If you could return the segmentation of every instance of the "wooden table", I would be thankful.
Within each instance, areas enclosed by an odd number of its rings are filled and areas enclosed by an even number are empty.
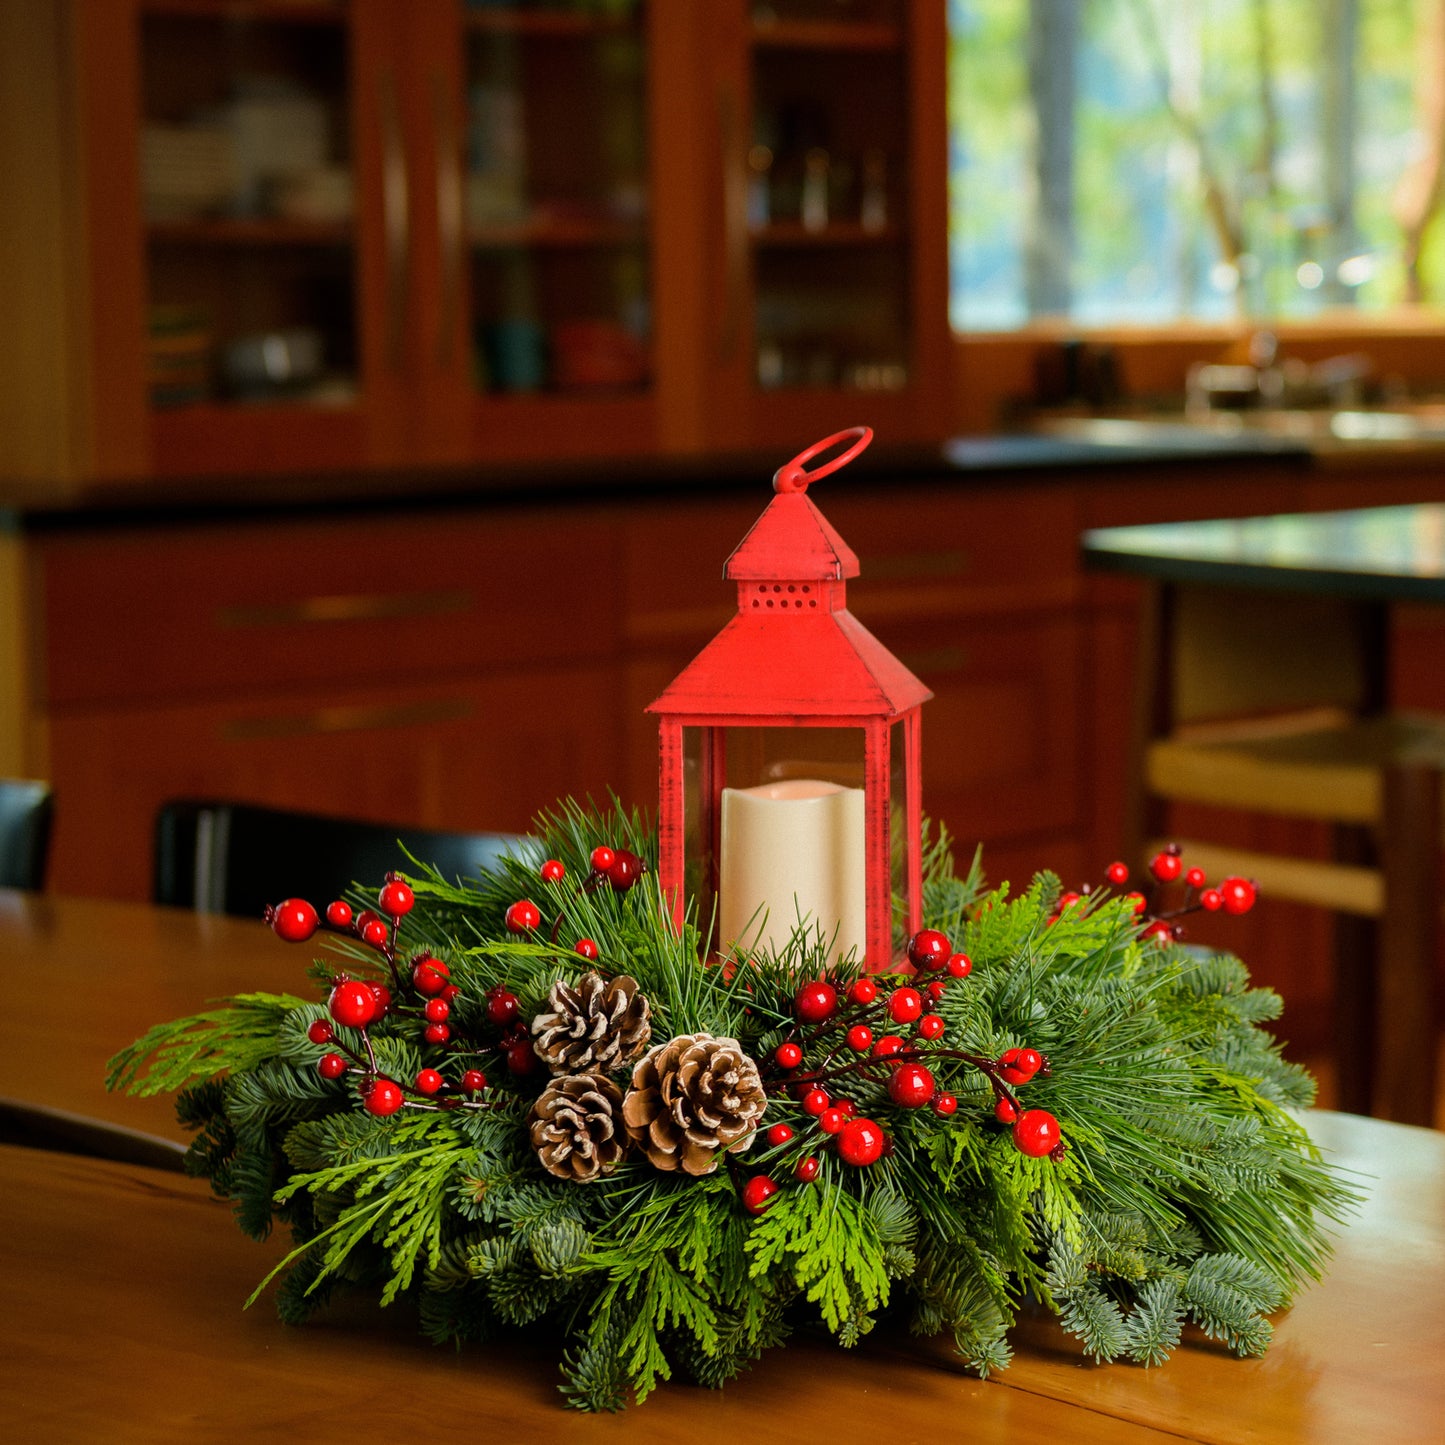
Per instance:
[[[1081,550],[1088,566],[1146,581],[1140,651],[1139,710],[1130,769],[1129,844],[1141,844],[1164,827],[1163,805],[1144,794],[1145,753],[1151,740],[1169,738],[1178,722],[1174,685],[1192,656],[1195,694],[1200,694],[1200,657],[1220,655],[1210,694],[1230,698],[1242,678],[1262,682],[1268,703],[1245,688],[1219,712],[1245,715],[1327,701],[1382,726],[1355,730],[1348,748],[1362,767],[1376,765],[1384,797],[1377,829],[1335,826],[1333,862],[1358,877],[1377,867],[1389,903],[1335,906],[1334,984],[1335,1052],[1341,1104],[1411,1123],[1430,1123],[1436,1095],[1435,981],[1441,893],[1436,856],[1440,831],[1439,728],[1414,723],[1419,739],[1408,753],[1390,742],[1390,608],[1397,603],[1445,603],[1445,504],[1414,505],[1097,529],[1084,534]],[[1215,623],[1206,643],[1180,644],[1182,593],[1201,590],[1217,601],[1229,589],[1250,599],[1227,628]],[[1326,886],[1322,893],[1303,902],[1340,897]],[[1340,760],[1325,750],[1322,773]],[[1260,639],[1281,638],[1272,652]]]
[[[719,1394],[674,1384],[623,1417],[585,1418],[561,1409],[551,1344],[532,1340],[458,1352],[428,1346],[401,1305],[385,1313],[358,1301],[298,1330],[278,1323],[267,1300],[245,1313],[240,1304],[284,1246],[247,1241],[201,1180],[55,1153],[0,1147],[0,1402],[8,1438],[27,1441],[356,1437],[370,1444],[484,1428],[488,1438],[571,1441],[736,1438],[747,1442],[981,1440],[1096,1442],[1197,1441],[1438,1442],[1445,1392],[1445,1134],[1324,1112],[1310,1116],[1313,1134],[1342,1164],[1367,1176],[1368,1204],[1341,1236],[1329,1276],[1278,1318],[1274,1345],[1263,1359],[1240,1361],[1193,1333],[1166,1367],[1092,1366],[1046,1314],[1020,1321],[1013,1366],[985,1383],[966,1373],[943,1341],[920,1342],[885,1327],[849,1354],[820,1339],[800,1338]],[[176,1135],[167,1101],[106,1096],[99,1081],[104,1059],[148,1025],[240,988],[302,988],[308,950],[281,945],[259,925],[127,905],[0,894],[0,965],[12,1004],[0,1017],[0,1094]]]

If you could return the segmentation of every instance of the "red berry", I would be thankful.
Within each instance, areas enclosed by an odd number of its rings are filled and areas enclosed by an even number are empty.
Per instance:
[[[480,1093],[486,1086],[486,1078],[484,1072],[474,1069],[464,1071],[461,1081],[461,1089],[467,1093]]]
[[[1013,1136],[1015,1144],[1022,1153],[1031,1157],[1044,1157],[1051,1153],[1060,1141],[1060,1128],[1057,1120],[1050,1112],[1040,1109],[1031,1109],[1024,1112],[1013,1125]]]
[[[776,1049],[774,1057],[779,1067],[788,1070],[796,1069],[801,1063],[803,1058],[803,1052],[800,1046],[794,1042],[785,1042]]]
[[[1223,906],[1223,897],[1220,891],[1214,888],[1204,889],[1200,896],[1199,901],[1202,908],[1208,911],[1219,911]]]
[[[777,1185],[765,1175],[754,1175],[743,1187],[743,1207],[750,1214],[761,1214],[767,1207],[767,1203],[777,1192]]]
[[[866,1025],[858,1024],[848,1030],[846,1037],[847,1046],[854,1051],[861,1053],[869,1049],[873,1040],[873,1030]]]
[[[856,1107],[852,1101],[848,1099],[838,1099],[833,1102],[833,1107],[838,1109],[845,1117],[849,1118],[853,1117],[856,1112]]]
[[[944,995],[947,979],[936,979],[929,982],[925,990],[930,1006],[935,1007],[940,1003]]]
[[[769,1128],[766,1135],[767,1143],[773,1147],[777,1147],[790,1141],[794,1136],[794,1131],[790,1126],[784,1123],[778,1123]]]
[[[1182,862],[1177,852],[1161,851],[1150,860],[1149,867],[1153,876],[1161,882],[1171,882],[1178,878],[1182,871]]]
[[[532,1073],[536,1066],[536,1056],[530,1039],[522,1038],[509,1045],[505,1051],[506,1066],[515,1075],[522,1076]]]
[[[442,1075],[436,1069],[424,1068],[415,1077],[415,1087],[418,1092],[428,1096],[434,1095],[441,1091],[445,1082]]]
[[[770,1201],[778,1192],[778,1186],[766,1175],[757,1175],[749,1179],[742,1192],[742,1203],[749,1213],[757,1215],[762,1213]]]
[[[616,855],[613,849],[604,845],[599,845],[593,849],[590,857],[591,867],[596,873],[605,873],[615,861]]]
[[[893,1035],[886,1035],[875,1041],[872,1051],[873,1058],[886,1058],[898,1053],[904,1048],[904,1041],[901,1037]]]
[[[449,970],[447,964],[425,953],[413,957],[412,983],[417,992],[425,996],[432,997],[441,994],[449,982]]]
[[[547,882],[557,882],[562,880],[566,874],[565,865],[558,859],[548,859],[540,866],[540,877]]]
[[[402,880],[394,878],[386,882],[380,891],[378,897],[379,904],[383,913],[394,919],[398,919],[411,911],[415,902],[414,894],[412,888]]]
[[[1008,1084],[1015,1085],[1026,1083],[1033,1078],[1042,1064],[1042,1056],[1038,1051],[1031,1048],[1011,1048],[1003,1053],[997,1062],[1000,1075]]]
[[[799,1161],[794,1170],[794,1177],[799,1181],[805,1183],[812,1182],[817,1176],[820,1171],[821,1165],[820,1160],[814,1156],[808,1156]]]
[[[445,1044],[450,1038],[452,1032],[448,1023],[431,1023],[426,1026],[423,1032],[425,1042],[435,1045]]]
[[[882,1156],[885,1138],[883,1129],[872,1119],[858,1118],[847,1121],[837,1138],[838,1153],[845,1162],[855,1167],[866,1167],[875,1163]]]
[[[340,1077],[347,1071],[347,1060],[337,1053],[327,1053],[322,1056],[318,1062],[318,1070],[322,1077],[328,1080],[334,1080]]]
[[[505,925],[511,933],[521,934],[534,930],[540,925],[541,917],[540,910],[529,899],[520,899],[509,906],[505,915]]]
[[[871,978],[865,976],[857,979],[848,987],[848,1000],[856,1005],[865,1006],[872,1003],[877,997],[878,987],[875,981]]]
[[[1000,1096],[996,1101],[994,1109],[995,1117],[999,1122],[1007,1125],[1016,1122],[1019,1116],[1019,1111],[1012,1101],[1008,1097]]]
[[[1154,920],[1143,929],[1140,937],[1144,940],[1154,940],[1161,943],[1172,941],[1172,931],[1170,923],[1165,920]]]
[[[847,1120],[847,1115],[839,1107],[831,1106],[818,1115],[818,1126],[825,1134],[834,1135],[842,1130]]]
[[[390,990],[387,985],[378,982],[368,984],[373,1000],[373,1010],[368,1023],[376,1023],[385,1016],[391,1005],[392,1000]]]
[[[328,1009],[334,1021],[345,1026],[361,1028],[369,1023],[374,1010],[375,1000],[370,988],[364,983],[352,980],[338,982],[333,988],[328,999]]]
[[[935,1113],[942,1117],[947,1117],[956,1113],[958,1106],[956,1096],[951,1093],[939,1091],[935,1094],[930,1102]]]
[[[831,1016],[837,1008],[837,991],[831,984],[821,981],[813,981],[803,985],[798,989],[795,999],[795,1009],[800,1020],[811,1023],[822,1022]]]
[[[372,919],[364,925],[360,932],[361,939],[372,947],[383,948],[388,941],[389,931],[386,924],[381,919]]]
[[[337,900],[330,903],[326,910],[326,918],[328,923],[334,927],[344,929],[351,925],[353,917],[353,911],[349,904],[341,900]]]
[[[913,1022],[922,1014],[922,997],[918,990],[910,987],[900,987],[892,993],[888,1006],[888,1012],[893,1021],[899,1024]]]
[[[313,936],[319,925],[319,917],[314,907],[305,899],[286,899],[269,911],[271,927],[278,937],[288,942],[302,942]]]
[[[924,929],[913,935],[908,945],[908,956],[911,963],[920,970],[936,970],[944,967],[952,947],[946,935],[936,929]]]
[[[366,926],[366,925],[379,919],[379,915],[373,911],[368,909],[356,915],[353,921],[353,928],[359,936]]]
[[[429,1022],[438,1023],[447,1022],[451,1011],[449,1003],[441,997],[435,997],[428,1000],[423,1009],[424,1016]]]
[[[1111,885],[1121,886],[1127,882],[1129,877],[1129,868],[1123,861],[1116,861],[1110,863],[1105,870],[1105,878]]]
[[[609,883],[613,890],[620,893],[628,891],[639,879],[643,870],[642,860],[633,853],[625,849],[618,849],[613,860],[605,871]]]
[[[308,1029],[308,1037],[314,1044],[323,1045],[331,1041],[334,1035],[334,1031],[331,1023],[325,1020],[318,1019],[311,1024]]]
[[[1257,887],[1252,881],[1236,876],[1230,876],[1222,880],[1219,885],[1224,911],[1233,915],[1239,915],[1248,912],[1254,906],[1257,896]]]
[[[1056,916],[1072,905],[1081,901],[1082,895],[1075,891],[1067,891],[1061,894],[1056,905]]]
[[[385,1117],[395,1114],[403,1107],[404,1095],[399,1085],[386,1077],[378,1077],[364,1096],[363,1101],[365,1109],[375,1116]]]
[[[971,958],[965,953],[954,953],[947,962],[947,971],[951,977],[960,978],[968,976],[973,966]]]
[[[599,955],[598,945],[589,938],[578,939],[574,946],[574,952],[590,961],[595,961]]]
[[[499,986],[489,991],[486,1006],[487,1017],[493,1023],[500,1026],[505,1025],[515,1020],[519,1013],[519,1000],[515,994]]]
[[[828,1094],[823,1089],[815,1087],[808,1090],[801,1101],[801,1105],[805,1112],[817,1117],[830,1107],[831,1102]]]
[[[904,1107],[919,1107],[930,1100],[935,1090],[935,1081],[929,1070],[918,1063],[902,1064],[894,1072],[888,1081],[888,1092],[894,1103]]]
[[[940,1015],[931,1014],[919,1020],[918,1033],[925,1039],[931,1041],[938,1039],[945,1030],[945,1021]]]
[[[1133,913],[1137,915],[1143,912],[1147,906],[1147,901],[1142,893],[1136,892],[1131,892],[1123,896],[1131,905]]]
[[[439,997],[450,1003],[454,1001],[461,993],[460,987],[454,984],[448,983],[442,990]]]
[[[1204,870],[1196,866],[1187,870],[1184,876],[1186,884],[1195,889],[1202,888],[1206,881],[1206,875]]]

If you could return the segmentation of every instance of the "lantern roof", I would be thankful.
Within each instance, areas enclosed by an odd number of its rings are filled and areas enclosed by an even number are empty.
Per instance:
[[[739,583],[738,613],[647,709],[650,713],[711,718],[767,718],[898,717],[930,698],[933,693],[847,611],[845,579],[859,575],[858,557],[806,495],[808,483],[848,462],[871,440],[871,431],[860,427],[817,444],[775,474],[773,500],[728,560],[724,576]],[[856,442],[845,454],[809,472],[804,463],[845,438]]]

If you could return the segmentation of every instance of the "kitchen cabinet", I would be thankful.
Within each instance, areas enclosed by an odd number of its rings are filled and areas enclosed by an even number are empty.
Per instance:
[[[30,258],[66,270],[65,346],[79,377],[59,402],[84,446],[70,464],[80,476],[163,477],[694,451],[716,446],[797,445],[866,416],[890,442],[942,434],[948,392],[943,7],[932,0],[718,0],[703,7],[650,0],[411,0],[110,0],[103,5],[73,2],[45,22],[7,17],[5,41],[60,77],[33,97],[72,140],[78,180],[62,194],[27,187],[20,233],[65,240],[60,259]],[[16,385],[50,385],[17,368]],[[38,446],[30,466],[55,465]]]

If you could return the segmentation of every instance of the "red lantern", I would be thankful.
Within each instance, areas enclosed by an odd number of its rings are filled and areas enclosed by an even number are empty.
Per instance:
[[[721,948],[762,936],[778,942],[805,916],[834,940],[838,955],[855,946],[874,970],[892,962],[893,857],[899,857],[910,934],[919,927],[921,908],[920,707],[933,694],[853,617],[846,607],[846,579],[859,575],[859,560],[807,496],[808,485],[854,459],[872,440],[872,430],[860,426],[820,441],[775,473],[773,500],[728,560],[724,575],[738,584],[738,613],[647,709],[660,718],[660,878],[680,928],[688,885],[698,896],[704,925],[717,899]],[[806,463],[846,443],[847,450],[809,470]]]

